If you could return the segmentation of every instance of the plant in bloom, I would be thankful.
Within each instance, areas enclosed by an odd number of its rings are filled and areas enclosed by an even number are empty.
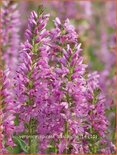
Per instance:
[[[14,102],[14,88],[13,90],[14,76],[15,70],[18,62],[17,55],[18,57],[19,43],[19,34],[18,36],[19,28],[19,13],[17,9],[17,4],[14,4],[14,2],[10,0],[11,1],[7,1],[3,0],[2,5],[1,12],[2,36],[2,40],[1,38],[2,48],[2,58],[1,58],[3,63],[2,66],[5,69],[2,71],[1,82],[2,80],[1,94],[3,103],[2,104],[2,110],[1,117],[3,122],[1,126],[2,130],[2,136],[4,140],[2,146],[3,146],[2,151],[2,153],[7,153],[7,151],[5,147],[9,146],[13,147],[15,145],[12,138],[14,133],[15,126],[14,123],[15,115],[17,107],[15,103]]]
[[[11,70],[13,70],[16,68],[17,60],[18,62],[17,56],[18,58],[19,42],[19,27],[20,23],[19,18],[19,13],[17,9],[17,4],[10,0],[9,1],[3,0],[2,5],[1,12],[1,16],[2,32],[2,51],[3,53],[2,58],[4,65],[5,66]]]
[[[102,95],[99,83],[99,75],[97,72],[91,73],[86,72],[87,65],[83,63],[82,46],[79,42],[79,37],[73,25],[71,25],[68,18],[63,24],[58,17],[54,21],[54,28],[48,31],[46,27],[50,14],[44,14],[41,5],[36,12],[32,11],[28,21],[28,27],[25,33],[25,42],[21,45],[19,53],[19,62],[13,78],[12,93],[9,79],[9,69],[5,74],[2,91],[3,96],[3,112],[4,117],[3,122],[5,129],[3,134],[5,143],[4,148],[7,152],[13,153],[17,151],[17,153],[63,153],[69,154],[74,153],[76,154],[81,153],[113,153],[115,150],[115,146],[108,137],[108,127],[109,123],[105,113],[106,108],[105,105],[105,97]],[[95,139],[91,137],[95,135]],[[5,105],[7,105],[5,109],[4,108]]]

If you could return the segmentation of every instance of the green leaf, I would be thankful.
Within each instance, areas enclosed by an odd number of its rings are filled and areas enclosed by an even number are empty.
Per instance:
[[[25,153],[28,153],[28,149],[26,148],[28,148],[26,144],[20,137],[16,136],[13,137],[15,143],[18,144]]]
[[[37,11],[39,17],[44,11],[43,5],[39,5]]]
[[[22,152],[20,151],[22,151],[20,146],[14,146],[16,147],[11,148],[13,147],[7,147],[7,149],[9,152],[10,153],[18,154]]]
[[[14,122],[17,127],[19,124],[19,115],[17,113],[14,121]]]
[[[57,148],[55,146],[49,145],[47,149],[47,153],[56,153],[57,152]]]
[[[31,145],[29,147],[30,153],[37,153],[38,144],[37,146],[38,142],[38,141],[36,137],[32,137],[31,139],[30,137],[31,143]]]

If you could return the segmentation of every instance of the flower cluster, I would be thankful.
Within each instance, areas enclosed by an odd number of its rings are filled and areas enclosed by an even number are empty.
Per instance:
[[[3,102],[2,103],[2,122],[3,120],[2,127],[3,135],[4,139],[3,144],[3,153],[7,153],[7,151],[5,151],[5,147],[9,146],[13,147],[15,145],[12,138],[14,138],[13,137],[15,126],[14,124],[15,114],[17,110],[17,106],[14,101],[14,79],[14,75],[18,61],[19,40],[19,34],[18,36],[19,28],[19,13],[17,9],[17,5],[12,1],[5,1],[3,0],[2,4],[1,13],[2,19],[1,17],[2,29],[2,60],[3,64],[2,65],[4,69],[2,72],[3,76],[1,77],[3,84],[2,82],[1,94]]]
[[[88,74],[86,71],[87,65],[83,63],[82,49],[79,40],[78,35],[68,19],[63,24],[58,17],[54,21],[54,28],[48,31],[46,27],[49,19],[49,14],[44,15],[43,12],[42,7],[39,7],[37,14],[34,10],[29,17],[28,27],[25,33],[26,40],[24,44],[22,44],[19,54],[19,62],[13,80],[13,86],[9,85],[9,81],[8,74],[5,74],[2,92],[4,97],[3,102],[4,107],[3,108],[3,113],[4,119],[3,119],[5,146],[12,146],[16,145],[12,138],[13,137],[20,142],[21,152],[28,153],[64,153],[68,154],[75,153],[75,154],[82,153],[113,153],[115,148],[111,141],[107,138],[108,132],[107,132],[109,123],[105,113],[105,97],[102,95],[99,83],[99,76],[97,72]],[[97,139],[89,139],[86,137],[91,137],[92,135],[96,135]],[[21,136],[27,136],[23,139],[18,138],[19,134]],[[24,148],[21,144],[22,143],[27,146]],[[84,137],[82,140],[79,136]],[[12,93],[11,87],[14,91]],[[34,137],[38,135],[38,138]]]
[[[108,2],[110,3],[96,2],[90,2],[88,1],[84,3],[85,2],[72,2],[66,1],[68,2],[63,2],[55,1],[48,3],[47,4],[46,0],[43,3],[55,12],[51,14],[55,17],[56,16],[61,17],[59,18],[63,20],[67,18],[68,18],[76,25],[76,29],[79,33],[81,37],[80,38],[81,41],[85,42],[85,44],[83,44],[84,53],[86,54],[86,58],[89,62],[89,66],[88,67],[91,71],[92,69],[96,70],[99,70],[101,75],[100,83],[103,90],[104,94],[106,97],[107,106],[112,108],[112,105],[109,104],[114,101],[114,98],[111,92],[111,90],[115,89],[114,84],[115,86],[115,76],[111,75],[114,69],[115,65],[115,46],[116,42],[115,31],[116,30],[115,25],[116,20],[115,14],[116,16],[115,9],[115,2],[113,1]],[[97,22],[97,18],[99,20],[100,26],[98,26]],[[106,79],[107,82],[102,82],[102,78],[104,80]],[[106,17],[103,21],[102,15]],[[97,40],[99,37],[99,40],[95,42],[95,37],[96,39]],[[88,39],[84,37],[87,35]],[[110,84],[113,82],[113,85]],[[106,23],[106,27],[105,29],[105,25]],[[110,61],[111,58],[111,63]],[[98,64],[100,63],[101,65]]]
[[[2,32],[2,50],[3,54],[2,59],[5,66],[5,67],[11,69],[9,70],[13,70],[17,67],[16,66],[18,59],[17,59],[19,47],[19,34],[18,36],[19,30],[19,24],[20,26],[19,17],[19,13],[17,9],[17,4],[13,4],[15,3],[11,0],[7,1],[3,0],[2,4],[1,13]]]

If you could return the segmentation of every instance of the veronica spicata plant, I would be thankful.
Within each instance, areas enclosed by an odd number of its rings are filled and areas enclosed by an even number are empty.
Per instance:
[[[14,79],[14,85],[13,87],[14,91],[13,106],[16,105],[13,122],[13,130],[12,139],[15,145],[13,148],[6,146],[6,150],[13,154],[17,149],[17,153],[64,153],[68,154],[75,153],[75,154],[82,153],[110,153],[114,152],[114,146],[107,137],[108,133],[108,121],[105,114],[105,97],[102,96],[98,80],[99,76],[97,72],[88,74],[86,71],[87,65],[83,63],[83,59],[81,45],[79,42],[78,35],[68,19],[63,24],[57,17],[54,22],[55,27],[51,30],[47,30],[46,26],[50,17],[47,13],[45,16],[41,6],[36,13],[35,11],[31,12],[28,23],[28,27],[25,33],[26,41],[21,47],[21,51],[19,53],[19,62]],[[4,78],[4,82],[3,93],[7,93],[6,90],[9,86]],[[7,99],[3,98],[6,103],[10,105]]]
[[[18,5],[11,0],[8,1],[4,0],[2,2],[1,12],[1,16],[2,32],[2,53],[3,51],[2,58],[3,62],[5,67],[11,69],[9,70],[13,70],[17,67],[16,66],[18,59],[19,43],[19,27],[20,25],[19,16],[20,18],[19,13],[17,7],[17,6]]]
[[[13,90],[14,84],[14,75],[18,61],[19,41],[19,33],[18,35],[19,29],[19,13],[17,9],[17,4],[16,4],[11,0],[7,1],[3,0],[2,2],[1,15],[2,33],[2,37],[1,41],[2,45],[2,58],[1,58],[3,63],[2,66],[4,69],[2,72],[2,87],[0,92],[1,92],[3,98],[2,111],[2,122],[3,120],[2,127],[2,133],[4,141],[3,142],[2,149],[2,153],[7,153],[5,147],[9,146],[13,147],[15,145],[12,139],[14,132],[15,127],[14,123],[15,115],[14,115],[16,112],[17,106],[14,102],[14,88]]]

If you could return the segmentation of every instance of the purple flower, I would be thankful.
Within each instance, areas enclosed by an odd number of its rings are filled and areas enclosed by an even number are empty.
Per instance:
[[[12,80],[12,86],[10,85],[9,72],[5,72],[5,76],[3,80],[4,81],[2,91],[4,97],[3,120],[3,127],[5,132],[4,137],[8,138],[6,142],[6,146],[14,146],[12,138],[13,135],[21,135],[26,134],[33,135],[33,134],[38,136],[38,141],[31,138],[24,139],[25,143],[32,146],[32,139],[37,145],[35,149],[29,146],[28,153],[67,153],[65,154],[73,153],[77,154],[82,153],[91,153],[104,152],[107,147],[107,153],[115,150],[114,146],[107,137],[109,132],[107,132],[109,124],[106,115],[105,97],[101,91],[100,83],[99,80],[100,76],[97,72],[89,73],[86,72],[87,65],[83,61],[82,50],[81,45],[78,40],[78,35],[68,19],[63,23],[57,17],[54,22],[55,27],[51,30],[47,30],[46,27],[50,15],[44,15],[40,8],[37,13],[33,10],[28,21],[28,27],[25,33],[26,41],[21,46],[21,50],[19,53],[19,62],[15,72],[15,76]],[[86,137],[95,134],[99,138],[93,141]],[[17,117],[18,121],[16,126],[15,122]],[[79,138],[79,136],[83,136],[83,138]],[[99,146],[95,145],[97,142]]]
[[[2,31],[2,50],[3,54],[2,59],[4,63],[5,67],[6,68],[10,68],[8,69],[13,70],[15,69],[18,62],[18,58],[19,42],[19,34],[18,36],[19,30],[19,24],[20,26],[19,17],[19,13],[17,9],[17,4],[12,2],[13,1],[9,1],[3,0],[1,12]]]
[[[3,98],[3,107],[2,112],[3,128],[3,133],[5,140],[5,145],[8,146],[14,146],[14,142],[13,142],[12,138],[15,128],[14,121],[15,117],[15,113],[17,108],[15,104],[13,98],[14,100],[12,90],[9,77],[9,71],[5,70],[7,71],[4,71],[3,80],[2,92]]]
[[[14,89],[13,91],[14,85],[14,80],[13,78],[14,74],[18,61],[19,40],[19,34],[18,36],[19,28],[19,13],[17,10],[17,4],[16,4],[11,1],[8,2],[8,1],[3,0],[1,12],[2,32],[2,51],[3,53],[2,58],[4,71],[3,72],[3,80],[2,78],[3,84],[2,89],[3,101],[2,103],[3,107],[2,111],[3,127],[3,133],[4,137],[3,138],[5,141],[5,146],[13,146],[15,145],[12,139],[13,133],[14,135],[15,126],[14,124],[15,114],[17,107],[17,106],[14,101]],[[3,153],[7,152],[6,147],[5,149],[3,145]]]

